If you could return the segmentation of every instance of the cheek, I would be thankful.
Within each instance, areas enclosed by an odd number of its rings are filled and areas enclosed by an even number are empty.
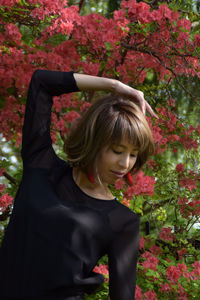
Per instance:
[[[106,150],[108,151],[102,151],[101,155],[100,156],[100,163],[103,164],[104,164],[104,166],[111,164],[114,160],[115,162],[115,157],[112,152],[111,150]]]
[[[137,160],[137,158],[136,158],[132,161],[131,166],[131,168],[134,167],[135,164]]]
[[[104,172],[109,166],[110,162],[110,158],[108,154],[104,153],[102,153],[99,155],[98,164],[98,169],[100,172]]]

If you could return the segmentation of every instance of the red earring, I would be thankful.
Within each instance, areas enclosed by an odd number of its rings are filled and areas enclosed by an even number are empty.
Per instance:
[[[91,172],[88,174],[88,178],[91,183],[95,183],[95,180],[92,173]]]
[[[129,171],[126,175],[127,180],[130,185],[133,185],[133,180],[131,175]]]

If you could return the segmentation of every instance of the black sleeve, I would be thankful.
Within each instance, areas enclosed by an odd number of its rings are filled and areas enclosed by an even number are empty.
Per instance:
[[[121,232],[117,232],[110,243],[110,248],[108,253],[109,263],[109,288],[110,300],[135,300],[136,275],[137,258],[139,246],[139,217],[135,214],[135,219],[128,223]]]
[[[51,114],[51,110],[53,103],[52,97],[61,95],[61,94],[79,91],[72,72],[53,71],[41,70],[36,70],[33,74],[29,87],[26,105],[24,121],[22,133],[22,147],[21,154],[24,166],[40,167],[49,168],[51,167],[53,160],[55,160],[56,156],[52,146],[52,142],[50,134]]]

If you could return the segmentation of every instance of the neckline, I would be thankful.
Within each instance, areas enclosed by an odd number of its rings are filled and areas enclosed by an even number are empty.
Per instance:
[[[96,198],[90,195],[85,192],[78,186],[73,177],[73,169],[74,168],[70,167],[70,172],[72,181],[76,188],[84,195],[90,198],[91,199],[101,201],[108,202],[112,202],[117,201],[116,197],[115,197],[112,199],[106,199]]]

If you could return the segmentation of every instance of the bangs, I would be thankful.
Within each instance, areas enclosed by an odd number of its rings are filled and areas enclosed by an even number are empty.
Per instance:
[[[120,144],[121,141],[124,140],[133,145],[134,148],[140,152],[143,152],[149,145],[149,140],[148,138],[149,132],[148,128],[146,128],[139,118],[131,116],[126,113],[127,114],[119,114],[117,119],[116,119],[112,134],[110,140],[111,144]]]

